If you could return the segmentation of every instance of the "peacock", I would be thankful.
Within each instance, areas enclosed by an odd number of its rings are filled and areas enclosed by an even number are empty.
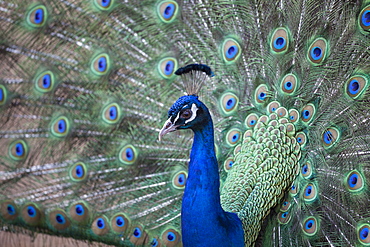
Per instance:
[[[263,0],[45,0],[0,0],[0,241],[2,246],[150,246],[154,247],[239,246],[370,246],[370,88],[370,0],[291,0],[285,1]]]

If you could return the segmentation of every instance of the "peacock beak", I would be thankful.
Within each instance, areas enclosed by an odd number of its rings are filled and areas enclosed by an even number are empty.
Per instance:
[[[170,121],[172,120],[170,119],[168,119],[165,123],[163,127],[160,131],[159,134],[159,141],[161,141],[162,137],[166,134],[170,132],[172,132],[176,130],[180,125],[176,125]]]

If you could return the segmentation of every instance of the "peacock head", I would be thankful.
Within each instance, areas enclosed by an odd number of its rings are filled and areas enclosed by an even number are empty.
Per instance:
[[[168,119],[165,123],[159,134],[159,141],[167,133],[175,131],[179,129],[190,129],[195,130],[200,128],[205,125],[205,121],[210,121],[210,117],[209,112],[206,106],[200,101],[196,95],[187,95],[179,98],[172,106],[168,112]]]
[[[159,140],[167,133],[180,129],[190,129],[195,130],[200,129],[208,123],[212,123],[211,117],[207,108],[197,97],[203,83],[210,78],[214,76],[214,74],[209,66],[202,64],[190,64],[177,70],[175,74],[181,76],[187,93],[188,95],[180,97],[172,106],[168,112],[168,119],[159,133]]]

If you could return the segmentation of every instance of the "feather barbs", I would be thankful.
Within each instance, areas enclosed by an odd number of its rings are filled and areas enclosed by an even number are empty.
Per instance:
[[[183,83],[187,94],[190,95],[199,95],[200,90],[204,82],[208,80],[209,78],[214,76],[214,74],[210,67],[206,65],[202,64],[190,64],[186,66],[178,69],[175,73],[176,75],[180,75],[182,78]]]

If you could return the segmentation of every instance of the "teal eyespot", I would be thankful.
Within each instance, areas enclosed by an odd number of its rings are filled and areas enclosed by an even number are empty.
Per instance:
[[[304,220],[302,227],[303,227],[303,231],[306,235],[311,236],[315,235],[317,233],[318,227],[318,223],[316,219],[316,218],[311,216],[311,217],[306,218],[306,220]]]
[[[357,98],[361,97],[366,90],[368,86],[368,81],[366,77],[359,75],[357,76],[353,76],[346,82],[345,87],[345,91],[348,96],[353,99],[357,99]]]
[[[311,162],[307,161],[302,165],[301,170],[301,174],[304,178],[309,179],[311,176],[313,172],[312,171],[312,167]]]
[[[119,155],[119,159],[121,163],[128,165],[134,164],[137,159],[137,154],[138,156],[137,150],[131,145],[126,145],[120,150]]]
[[[232,170],[232,166],[234,165],[234,159],[230,157],[231,158],[226,159],[224,162],[224,168],[227,173],[231,168]]]
[[[301,146],[301,149],[304,148],[307,142],[307,138],[305,133],[303,132],[299,132],[298,134],[297,132],[296,139],[297,143]]]
[[[325,130],[322,135],[322,142],[325,148],[329,148],[333,146],[338,141],[340,137],[340,133],[339,130],[333,127]]]
[[[369,246],[370,244],[370,225],[368,224],[363,224],[357,229],[357,233],[358,239],[359,241],[366,246]]]
[[[307,184],[303,191],[303,197],[305,201],[310,202],[316,199],[318,194],[316,186],[312,183],[308,183],[310,184]]]
[[[0,85],[0,106],[5,105],[5,104],[7,101],[7,99],[8,95],[7,90],[4,85]]]
[[[139,225],[133,228],[134,229],[130,238],[129,238],[131,243],[132,243],[136,246],[142,246],[147,240],[148,234],[144,231],[143,227]]]
[[[14,160],[18,161],[23,160],[27,157],[28,153],[28,146],[25,141],[21,140],[17,140],[13,142],[12,142],[10,146],[9,147],[9,156]]]
[[[361,173],[356,170],[352,170],[347,176],[345,180],[345,184],[347,188],[350,192],[356,192],[361,191],[364,187],[364,179]]]
[[[299,112],[295,109],[290,109],[289,112],[289,121],[292,123],[294,123],[298,121],[299,119]]]
[[[11,200],[5,200],[0,202],[0,215],[3,219],[7,221],[11,221],[16,220],[19,214],[19,211],[17,205]]]
[[[282,224],[286,224],[290,221],[291,217],[290,212],[286,211],[288,212],[279,212],[277,216],[278,220],[279,223]]]
[[[181,189],[181,190],[185,188],[187,177],[188,176],[187,172],[183,171],[180,171],[176,173],[172,176],[172,186],[176,189]]]
[[[100,10],[105,11],[110,10],[113,5],[114,1],[115,0],[94,0],[94,3],[96,7]]]
[[[92,59],[91,68],[91,70],[95,75],[100,76],[107,74],[110,69],[111,63],[109,56],[105,53],[103,53],[96,56]]]
[[[175,20],[177,14],[179,10],[179,6],[178,6],[177,2],[173,1],[164,1],[158,4],[157,11],[159,17],[162,22],[169,23]]]
[[[277,101],[273,101],[269,103],[267,107],[267,114],[269,114],[275,112],[276,112],[276,110],[280,107],[280,103]]]
[[[288,74],[286,75],[285,75],[281,82],[280,87],[281,91],[286,94],[289,95],[293,95],[298,87],[298,82],[297,77],[293,74]]]
[[[112,230],[118,233],[125,233],[129,226],[130,222],[130,221],[128,218],[128,217],[121,213],[117,213],[119,214],[114,215],[111,220],[111,224]]]
[[[51,128],[51,133],[56,137],[63,137],[67,136],[70,130],[70,122],[67,117],[63,116],[61,116],[52,121]]]
[[[35,86],[36,90],[42,93],[46,93],[51,91],[54,89],[55,83],[55,77],[53,72],[49,71],[45,71],[37,76],[35,80]]]
[[[237,111],[238,106],[239,102],[239,99],[235,94],[228,92],[222,95],[220,100],[221,112],[225,115],[230,115]]]
[[[28,25],[32,27],[37,28],[41,27],[45,24],[48,17],[48,13],[46,7],[42,5],[39,5],[34,7],[28,11],[27,20]]]
[[[265,84],[261,84],[256,88],[255,93],[254,100],[255,98],[256,103],[261,104],[262,104],[266,103],[271,96],[269,91],[268,90],[267,86]]]
[[[85,203],[81,201],[73,204],[71,206],[69,210],[69,214],[72,220],[73,219],[76,223],[81,224],[86,224],[89,219],[90,215],[90,211],[86,203]]]
[[[104,108],[102,112],[102,118],[104,122],[110,124],[114,124],[118,123],[121,118],[122,112],[121,113],[121,108],[118,104],[114,103],[110,104],[105,107]]]
[[[164,245],[164,246],[169,247],[173,247],[177,246],[177,245],[180,241],[180,235],[178,231],[174,229],[168,229],[162,233],[162,241]]]
[[[108,222],[105,216],[99,216],[97,217],[96,217],[92,224],[91,228],[93,232],[94,233],[99,236],[102,236],[108,233],[110,229],[109,224],[106,223]]]
[[[73,164],[70,169],[69,171],[69,175],[72,180],[76,182],[80,182],[86,180],[87,176],[88,178],[88,173],[86,165],[82,162],[78,162],[74,164]]]
[[[166,79],[171,78],[174,74],[178,67],[177,61],[175,58],[169,57],[161,60],[158,64],[158,69],[159,73],[162,77]]]
[[[310,62],[314,65],[318,65],[322,63],[326,57],[327,52],[328,48],[328,45],[326,40],[322,38],[318,38],[312,43],[308,51],[308,55],[307,55]]]
[[[370,27],[370,6],[366,6],[360,13],[358,20],[360,27],[365,31],[369,31]]]
[[[253,113],[250,114],[246,117],[245,122],[244,121],[246,127],[248,128],[246,129],[250,129],[256,126],[257,123],[259,118],[257,114]]]
[[[289,42],[288,33],[286,29],[281,27],[282,28],[277,28],[274,32],[272,36],[270,46],[274,53],[281,53],[286,52],[289,46]]]
[[[62,230],[67,229],[70,225],[70,221],[64,211],[60,209],[58,209],[51,211],[49,214],[49,221],[53,228],[57,230]]]
[[[241,48],[239,44],[236,40],[229,38],[223,42],[222,49],[222,55],[225,62],[229,63],[234,62],[240,57],[241,53]]]
[[[239,129],[231,129],[231,131],[230,129],[226,135],[226,139],[228,145],[229,143],[229,146],[235,146],[241,139],[241,133]]]
[[[39,224],[40,223],[43,216],[40,209],[36,204],[32,203],[28,203],[24,205],[21,211],[21,215],[23,220],[29,225],[34,226]]]
[[[311,104],[308,104],[304,107],[302,108],[301,113],[301,119],[305,125],[309,123],[312,121],[314,116],[316,112],[316,110],[314,105],[310,103]]]

